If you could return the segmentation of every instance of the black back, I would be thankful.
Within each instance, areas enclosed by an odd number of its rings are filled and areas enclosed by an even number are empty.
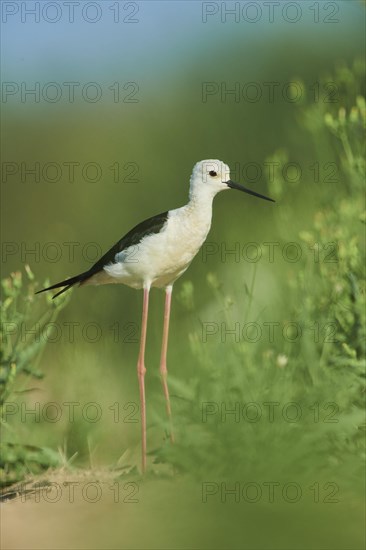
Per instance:
[[[162,213],[147,219],[137,225],[133,228],[124,236],[107,252],[88,270],[87,274],[90,276],[102,270],[104,266],[112,262],[114,262],[116,254],[131,246],[139,244],[143,238],[151,234],[159,233],[167,221],[168,215],[168,211]]]
[[[105,254],[88,270],[78,275],[60,282],[36,292],[36,294],[47,291],[63,287],[61,291],[54,295],[53,299],[60,295],[77,283],[81,284],[93,275],[100,271],[109,263],[114,262],[116,254],[133,245],[136,245],[141,242],[143,238],[149,235],[159,233],[166,223],[168,216],[168,211],[167,211],[144,221],[134,227],[123,237]]]

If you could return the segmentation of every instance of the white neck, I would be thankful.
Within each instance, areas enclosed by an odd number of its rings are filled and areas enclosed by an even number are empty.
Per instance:
[[[216,194],[216,192],[212,192],[212,190],[205,186],[199,187],[195,187],[191,186],[189,193],[189,201],[187,207],[191,210],[197,211],[197,214],[203,217],[212,215],[212,205],[214,197]]]

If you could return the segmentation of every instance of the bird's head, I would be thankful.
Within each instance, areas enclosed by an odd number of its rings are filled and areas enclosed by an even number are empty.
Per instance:
[[[230,170],[228,165],[221,161],[216,159],[209,159],[195,163],[190,180],[190,198],[204,194],[204,195],[214,197],[218,192],[230,189],[236,189],[260,198],[270,201],[275,202],[274,200],[246,188],[230,179]]]

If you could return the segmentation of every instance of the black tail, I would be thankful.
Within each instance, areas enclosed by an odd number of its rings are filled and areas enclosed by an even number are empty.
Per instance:
[[[89,275],[88,271],[83,273],[55,284],[51,286],[36,292],[36,294],[62,287],[65,287],[54,295],[53,299],[60,295],[64,292],[71,288],[74,285],[79,282],[80,283],[85,280]]]

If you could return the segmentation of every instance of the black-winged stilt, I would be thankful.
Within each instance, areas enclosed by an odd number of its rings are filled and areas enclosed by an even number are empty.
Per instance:
[[[190,180],[189,201],[184,207],[168,211],[143,221],[132,229],[121,239],[99,260],[87,271],[46,288],[37,293],[63,287],[53,298],[63,293],[77,283],[81,285],[94,285],[114,283],[122,283],[134,288],[143,289],[143,302],[140,347],[137,365],[141,410],[142,448],[142,471],[146,471],[146,411],[144,378],[145,374],[145,348],[148,313],[149,293],[151,287],[165,288],[165,304],[160,366],[160,372],[169,420],[171,423],[171,408],[167,380],[167,366],[166,362],[172,289],[174,283],[186,270],[199,250],[206,238],[211,226],[213,199],[218,192],[229,189],[236,189],[263,199],[274,202],[273,200],[246,188],[230,179],[230,168],[222,161],[210,159],[198,162],[194,167]],[[173,433],[171,429],[170,437],[173,442]]]

